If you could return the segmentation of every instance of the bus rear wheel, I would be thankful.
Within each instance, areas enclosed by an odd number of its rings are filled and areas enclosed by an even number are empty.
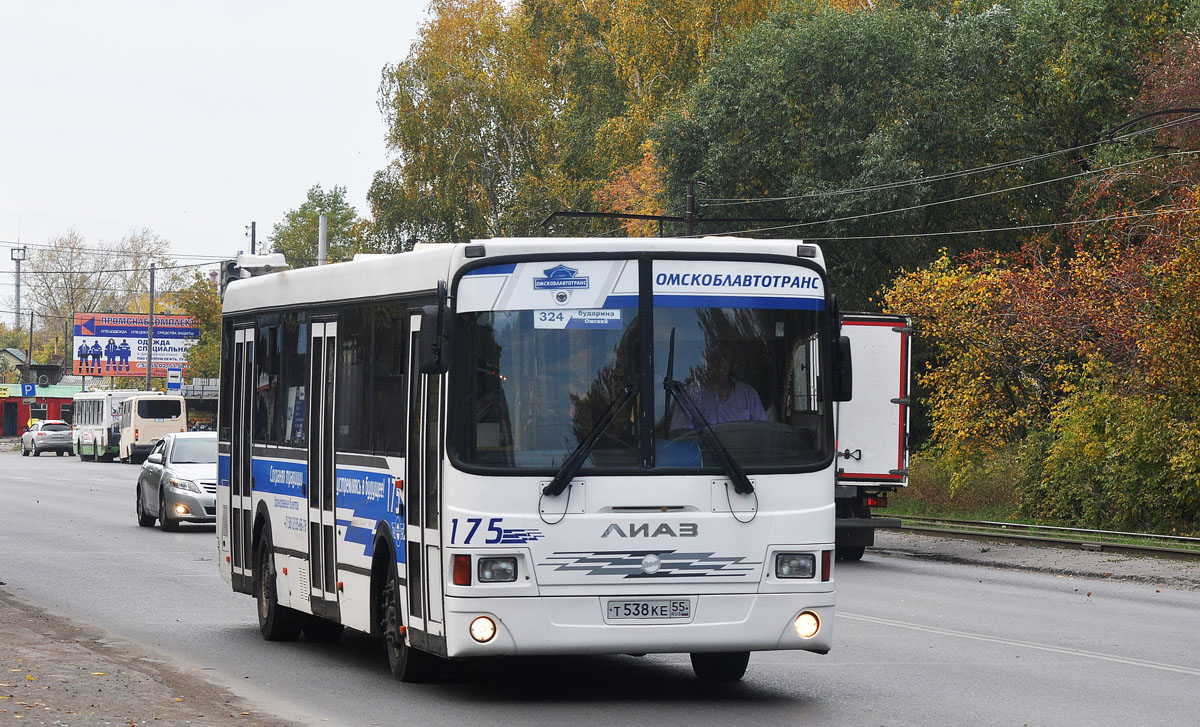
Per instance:
[[[263,531],[256,551],[254,577],[254,591],[256,595],[259,625],[262,636],[269,641],[294,641],[298,636],[302,627],[301,614],[278,603],[276,588],[276,575],[273,546],[269,525]]]
[[[385,648],[391,673],[398,682],[416,683],[434,680],[436,665],[431,656],[407,645],[401,623],[401,606],[399,602],[398,579],[396,566],[393,560],[389,569],[387,582],[380,595],[380,603],[379,612],[382,616],[382,628]]]
[[[694,673],[701,681],[710,682],[732,682],[740,680],[744,675],[748,665],[750,653],[746,652],[710,652],[692,653],[690,657]]]

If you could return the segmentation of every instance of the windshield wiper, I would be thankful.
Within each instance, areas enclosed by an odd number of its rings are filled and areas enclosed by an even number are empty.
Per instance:
[[[664,380],[664,389],[673,395],[677,404],[681,405],[685,413],[698,427],[701,436],[713,450],[722,468],[733,483],[735,491],[739,494],[750,494],[754,492],[754,487],[745,473],[720,440],[696,404],[687,393],[682,383],[667,376]]]
[[[555,476],[541,492],[545,495],[556,496],[561,494],[575,477],[594,448],[601,436],[614,419],[616,415],[633,396],[634,390],[631,386],[626,386],[621,393],[607,408],[596,425],[589,434],[566,459]]]

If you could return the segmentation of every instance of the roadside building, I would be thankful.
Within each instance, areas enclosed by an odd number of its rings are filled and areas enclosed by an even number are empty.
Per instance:
[[[22,384],[0,384],[0,406],[2,413],[0,420],[0,437],[16,437],[23,433],[31,419],[63,419],[69,422],[73,421],[73,396],[81,390],[80,385],[33,385],[32,396],[23,396]]]

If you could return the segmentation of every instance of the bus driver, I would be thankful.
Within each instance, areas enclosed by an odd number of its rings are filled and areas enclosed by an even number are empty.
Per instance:
[[[706,350],[706,365],[698,376],[698,383],[687,387],[686,392],[695,407],[710,425],[736,421],[766,421],[766,415],[760,397],[752,386],[740,380],[733,378],[731,370],[731,354],[722,348],[714,346]],[[697,428],[702,424],[692,420],[683,407],[676,404],[670,426],[671,431]]]

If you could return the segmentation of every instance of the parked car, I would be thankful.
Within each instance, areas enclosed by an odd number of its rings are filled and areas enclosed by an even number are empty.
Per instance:
[[[28,456],[31,452],[34,456],[38,456],[45,451],[54,451],[58,457],[67,454],[73,455],[73,441],[71,425],[63,420],[50,419],[35,422],[21,437],[21,451],[23,456]]]
[[[152,527],[157,519],[162,531],[174,532],[181,522],[206,523],[216,520],[217,458],[217,441],[215,433],[198,432],[168,433],[152,447],[140,471],[137,483],[136,512],[139,526]]]

